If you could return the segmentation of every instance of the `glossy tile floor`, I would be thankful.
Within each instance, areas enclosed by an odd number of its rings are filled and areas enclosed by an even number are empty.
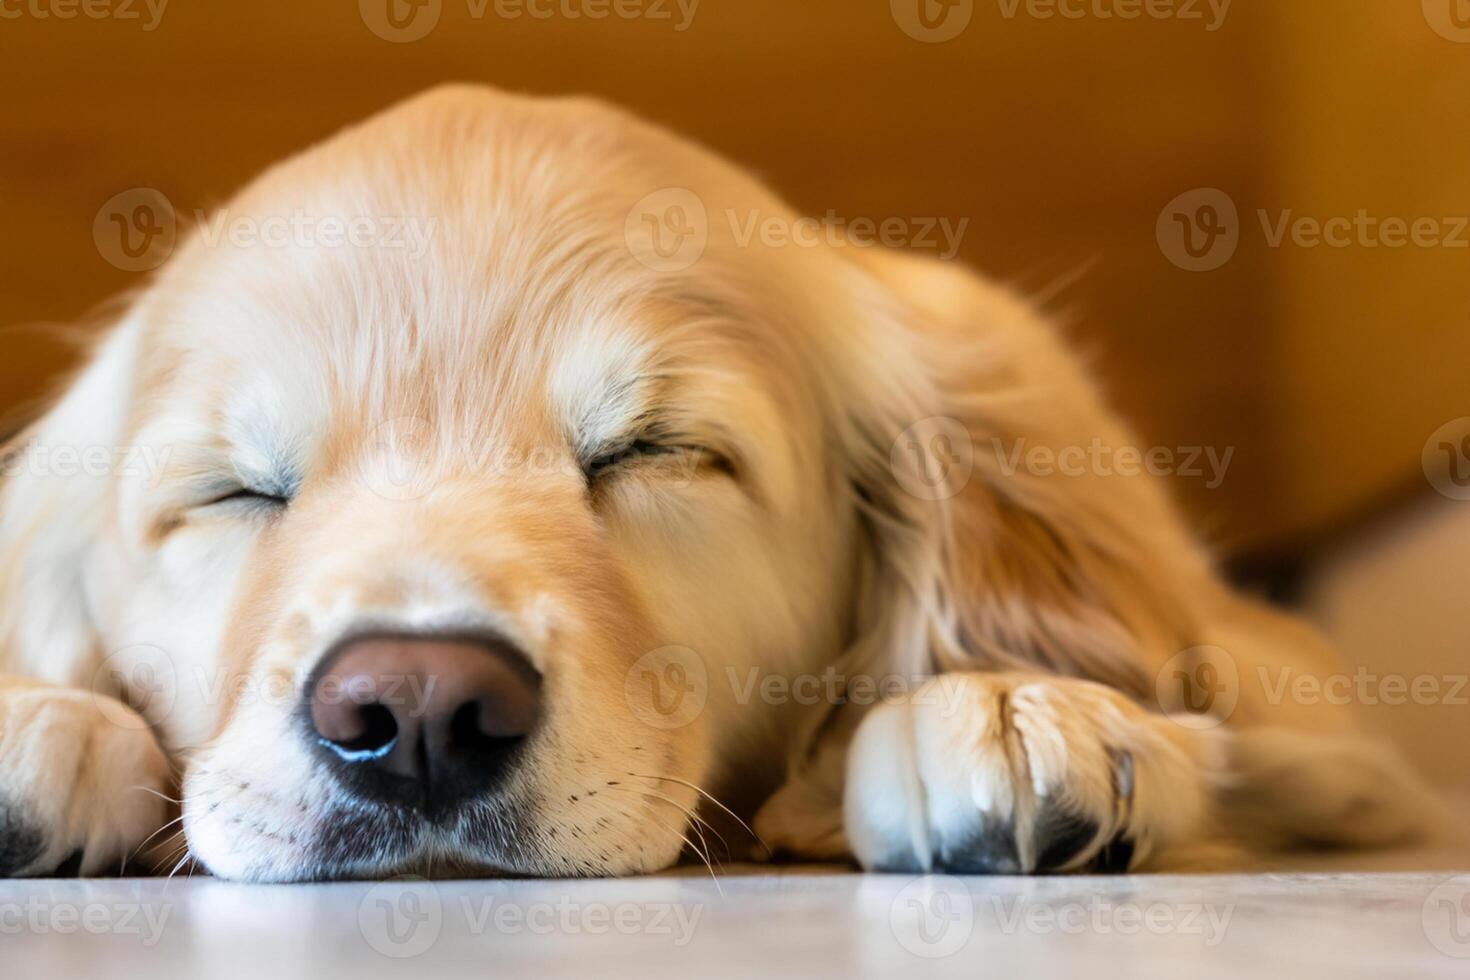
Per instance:
[[[244,886],[204,878],[0,882],[0,975],[7,978],[146,977],[152,980],[279,980],[413,976],[422,978],[572,976],[657,978],[922,976],[1058,978],[1307,977],[1470,978],[1470,861],[1436,871],[1050,878],[922,878],[750,868],[729,872],[718,881],[687,875],[615,881],[512,881]]]

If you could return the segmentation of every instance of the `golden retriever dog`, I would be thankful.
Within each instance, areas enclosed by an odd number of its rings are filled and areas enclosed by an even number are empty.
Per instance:
[[[1339,706],[1282,695],[1277,673],[1330,675],[1334,656],[1309,629],[1224,586],[1147,468],[1033,465],[1036,446],[1055,454],[1135,445],[1046,322],[1013,295],[951,264],[813,235],[744,234],[799,218],[754,179],[693,144],[592,100],[526,98],[460,85],[420,95],[268,171],[197,228],[113,321],[84,370],[8,451],[0,515],[0,874],[111,871],[178,820],[181,858],[224,878],[273,882],[433,872],[567,876],[633,875],[725,853],[707,829],[744,823],[771,853],[880,870],[1022,873],[1190,867],[1293,841],[1365,846],[1415,835],[1433,807],[1404,764]]]

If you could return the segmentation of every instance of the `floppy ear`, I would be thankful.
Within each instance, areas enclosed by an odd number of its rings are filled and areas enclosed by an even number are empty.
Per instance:
[[[4,447],[3,483],[0,487],[0,673],[17,673],[62,684],[90,685],[99,654],[87,578],[112,499],[116,464],[122,452],[130,409],[139,325],[127,317],[107,333],[87,365],[46,415]]]
[[[862,325],[833,355],[842,409],[838,436],[850,491],[863,518],[865,552],[851,645],[838,669],[844,677],[902,677],[911,691],[925,676],[957,670],[1033,671],[1095,680],[1151,703],[1156,672],[1175,654],[1195,644],[1204,616],[1199,604],[1220,593],[1206,561],[1183,527],[1154,477],[1092,462],[1135,442],[1102,404],[1086,376],[1045,324],[1023,302],[953,265],[873,250],[852,250],[854,279],[842,287]],[[819,856],[843,854],[839,803],[846,745],[863,709],[855,704],[816,719],[793,747],[788,783],[769,803],[760,831],[796,850]]]
[[[891,669],[920,673],[972,669],[1044,671],[1100,681],[1144,699],[1153,695],[1153,670],[1199,635],[1198,597],[1213,594],[1213,576],[1155,479],[1136,466],[1116,466],[1117,450],[1138,445],[1103,405],[1083,372],[1040,319],[1021,302],[962,270],[901,256],[873,255],[865,263],[891,297],[879,334],[887,382],[859,386],[850,404],[855,440],[849,447],[850,479],[868,523],[870,564],[863,605],[871,618],[860,656],[876,656]]]

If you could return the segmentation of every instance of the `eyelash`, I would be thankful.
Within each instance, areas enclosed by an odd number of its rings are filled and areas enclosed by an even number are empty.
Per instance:
[[[235,502],[243,502],[247,501],[257,505],[281,508],[288,506],[290,502],[288,498],[246,488],[240,488],[210,501],[205,506],[213,506]]]
[[[740,476],[738,468],[731,458],[700,445],[655,443],[639,439],[616,452],[603,455],[583,465],[583,470],[589,489],[595,490],[599,477],[639,456],[668,455],[682,455],[688,457],[687,466],[681,465],[686,481],[694,475],[694,469],[719,474],[739,482]]]
[[[644,440],[636,440],[612,453],[608,453],[584,463],[583,472],[590,484],[603,474],[612,469],[627,462],[632,458],[650,455],[665,455],[692,449],[692,447],[682,447],[659,444]]]

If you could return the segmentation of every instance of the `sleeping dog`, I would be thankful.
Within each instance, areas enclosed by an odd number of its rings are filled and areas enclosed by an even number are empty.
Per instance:
[[[709,828],[747,826],[769,852],[885,870],[1020,873],[1204,866],[1295,841],[1367,846],[1415,835],[1434,808],[1403,762],[1332,703],[1294,703],[1261,682],[1273,671],[1333,672],[1334,655],[1308,628],[1228,589],[1145,469],[1030,467],[1007,447],[1130,449],[1135,444],[1046,322],[1007,291],[951,264],[826,238],[740,234],[754,219],[799,220],[760,183],[701,148],[595,101],[524,98],[458,85],[418,96],[264,173],[226,207],[224,234],[204,223],[110,325],[84,370],[9,451],[0,530],[0,874],[99,873],[167,834],[177,804],[180,857],[224,877],[262,882],[381,876],[415,870],[558,876],[633,875],[712,855]],[[62,471],[58,455],[96,450],[112,465]]]

